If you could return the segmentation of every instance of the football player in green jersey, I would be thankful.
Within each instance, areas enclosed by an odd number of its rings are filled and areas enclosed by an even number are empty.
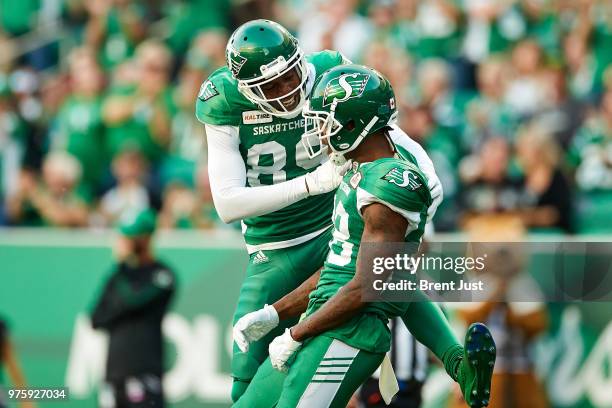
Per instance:
[[[246,393],[236,406],[263,407],[345,407],[353,393],[381,364],[390,346],[390,334],[387,325],[389,317],[400,316],[416,338],[441,359],[448,374],[459,383],[467,403],[472,407],[487,407],[490,396],[490,384],[496,352],[495,344],[489,330],[478,322],[468,329],[464,347],[459,343],[438,306],[425,297],[420,301],[405,303],[376,302],[365,304],[361,298],[367,267],[358,260],[362,242],[375,243],[409,242],[420,244],[432,199],[425,176],[414,159],[392,141],[387,130],[396,117],[394,93],[388,81],[377,72],[359,65],[345,65],[330,69],[317,80],[303,113],[306,120],[305,142],[312,157],[321,152],[322,148],[311,146],[313,138],[323,140],[337,163],[350,159],[355,163],[344,177],[335,195],[334,230],[329,253],[315,289],[310,294],[305,318],[271,342],[269,348],[270,359],[262,365]],[[305,290],[298,289],[271,306],[281,318],[303,312],[306,301]],[[249,328],[253,327],[258,336],[272,325],[264,315],[275,314],[265,309],[251,313]],[[272,367],[288,373],[284,379],[273,371]]]
[[[226,50],[227,66],[217,70],[202,84],[196,103],[196,115],[205,125],[208,149],[208,166],[211,188],[217,212],[224,222],[242,221],[243,233],[250,259],[234,317],[234,323],[248,313],[273,303],[297,287],[322,267],[331,237],[333,193],[348,165],[337,166],[323,155],[310,156],[301,140],[304,130],[304,119],[300,112],[316,78],[328,69],[348,62],[336,51],[325,51],[304,55],[294,37],[279,24],[265,20],[254,20],[239,27],[230,38]],[[232,400],[237,401],[267,355],[269,342],[285,328],[297,323],[297,318],[284,321],[269,334],[243,352],[235,345],[232,360]],[[419,164],[426,167],[431,193],[441,201],[441,187],[430,160],[422,148],[396,127],[392,132],[401,144],[417,158]],[[240,326],[234,331],[240,333]]]

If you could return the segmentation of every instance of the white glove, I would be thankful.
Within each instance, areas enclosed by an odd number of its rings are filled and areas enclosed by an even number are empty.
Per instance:
[[[294,340],[291,335],[289,327],[287,328],[283,335],[277,337],[269,344],[269,354],[272,366],[279,371],[286,372],[288,369],[287,362],[291,357],[300,347],[302,343]]]
[[[305,181],[309,195],[317,195],[326,193],[335,190],[340,184],[343,177],[351,165],[350,160],[341,166],[337,166],[330,160],[328,160],[313,171],[305,175]]]
[[[270,305],[265,305],[262,309],[249,313],[239,319],[233,328],[233,336],[234,340],[242,352],[247,352],[249,348],[249,343],[260,339],[277,326],[279,322],[278,314],[274,307]]]

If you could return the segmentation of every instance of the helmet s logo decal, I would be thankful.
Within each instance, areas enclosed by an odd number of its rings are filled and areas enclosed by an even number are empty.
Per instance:
[[[239,54],[239,53],[232,49],[228,49],[227,58],[230,69],[234,77],[238,76],[240,70],[247,60],[247,59]]]
[[[209,79],[202,84],[198,94],[198,98],[203,102],[204,102],[213,97],[219,95],[218,91],[214,85]]]
[[[359,97],[364,91],[366,85],[371,75],[360,73],[351,73],[342,75],[339,77],[331,80],[326,86],[323,97],[323,107],[331,104],[335,100],[338,102],[342,102],[352,98]]]

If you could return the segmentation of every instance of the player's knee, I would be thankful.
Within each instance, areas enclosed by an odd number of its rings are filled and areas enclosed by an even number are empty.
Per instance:
[[[247,381],[238,379],[234,379],[231,392],[231,396],[232,402],[236,403],[240,397],[244,394],[249,385],[250,381]]]

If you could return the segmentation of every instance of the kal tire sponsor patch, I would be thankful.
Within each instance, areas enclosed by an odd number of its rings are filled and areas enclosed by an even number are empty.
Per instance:
[[[256,124],[271,123],[273,119],[272,115],[261,111],[246,111],[242,113],[242,118],[243,124],[248,125]]]

